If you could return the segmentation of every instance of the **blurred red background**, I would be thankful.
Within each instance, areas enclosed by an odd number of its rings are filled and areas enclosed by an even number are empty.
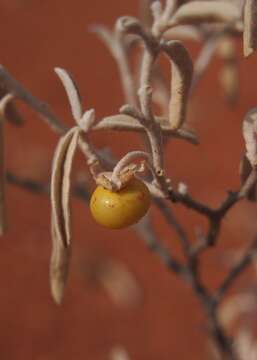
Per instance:
[[[190,289],[166,269],[155,255],[149,252],[133,230],[113,231],[103,229],[94,223],[85,204],[77,200],[73,200],[74,236],[71,273],[63,305],[57,308],[50,297],[48,273],[51,244],[49,228],[50,212],[49,199],[45,196],[38,196],[9,185],[7,194],[9,225],[8,233],[0,240],[0,360],[19,359],[47,360],[60,359],[84,359],[101,360],[110,359],[110,353],[115,346],[122,344],[133,360],[206,359],[207,339],[204,314]],[[0,35],[1,63],[26,87],[36,96],[49,103],[56,113],[68,123],[72,124],[69,106],[62,87],[52,69],[56,66],[63,67],[72,73],[78,84],[86,107],[96,109],[97,117],[117,113],[119,108],[124,102],[115,63],[106,49],[96,36],[88,31],[89,24],[102,23],[111,27],[119,15],[137,15],[138,1],[98,0],[91,1],[29,0],[0,0]],[[229,190],[239,187],[238,167],[243,148],[241,129],[242,118],[247,110],[256,104],[256,85],[253,79],[256,69],[256,55],[247,61],[242,58],[241,44],[238,44],[240,83],[240,97],[237,105],[232,108],[225,103],[217,76],[221,61],[215,58],[192,98],[189,111],[189,125],[198,132],[201,144],[197,146],[174,140],[167,146],[166,161],[167,172],[175,182],[182,181],[188,184],[190,192],[200,200],[214,206],[219,204]],[[21,109],[27,124],[19,129],[6,125],[7,167],[17,174],[47,181],[50,174],[52,154],[58,139],[34,112],[22,105]],[[226,254],[251,240],[256,230],[256,207],[245,201],[235,207],[225,220],[218,248],[210,251],[203,261],[203,276],[212,289],[217,286],[227,270]],[[101,259],[123,264],[136,280],[142,294],[142,301],[130,304],[114,302],[105,289],[88,276],[87,267]],[[140,138],[131,134],[107,132],[92,135],[95,145],[99,147],[111,147],[118,157],[128,150],[142,148]],[[177,238],[160,217],[157,210],[152,209],[158,234],[166,245],[178,252]],[[175,212],[193,239],[195,228],[206,225],[200,217],[176,205]],[[187,44],[193,55],[197,53],[199,46]],[[79,166],[84,167],[83,158],[78,156]]]

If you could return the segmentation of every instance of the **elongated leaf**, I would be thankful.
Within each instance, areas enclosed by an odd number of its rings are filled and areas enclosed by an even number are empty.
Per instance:
[[[243,134],[245,142],[246,150],[246,156],[253,168],[257,165],[257,143],[256,139],[257,125],[257,108],[254,108],[248,112],[245,117],[243,123]]]
[[[123,130],[132,130],[142,129],[143,132],[143,126],[137,120],[132,117],[128,115],[120,114],[117,115],[115,115],[109,116],[104,118],[93,127],[93,129],[108,129]]]
[[[185,120],[188,98],[192,80],[193,72],[193,64],[190,56],[188,52],[184,46],[178,41],[170,41],[163,45],[163,49],[171,60],[172,68],[171,95],[169,106],[169,118],[170,128],[173,130],[180,128],[183,124]]]
[[[71,106],[72,114],[75,120],[78,121],[81,119],[83,112],[81,102],[81,98],[77,87],[74,80],[73,80],[71,76],[66,70],[59,68],[55,68],[55,72],[59,77],[62,82],[65,89]]]
[[[239,171],[240,175],[241,185],[242,187],[243,185],[249,176],[252,170],[252,167],[247,157],[244,155],[242,159],[241,159]],[[247,199],[251,201],[256,201],[256,184],[254,184],[254,185],[250,190],[247,196]]]
[[[79,134],[81,130],[77,127],[71,129],[68,133],[61,138],[57,146],[54,157],[53,162],[51,183],[52,229],[52,234],[53,246],[50,272],[51,288],[54,299],[57,303],[61,302],[68,273],[69,262],[71,241],[70,220],[70,177],[72,164],[74,155],[78,140]]]
[[[240,19],[240,12],[239,8],[235,4],[221,1],[193,1],[180,6],[176,12],[171,20],[170,25],[183,24],[188,24],[199,23],[222,22],[228,23],[233,22]]]
[[[239,79],[237,59],[235,44],[231,37],[225,37],[219,42],[218,53],[223,61],[223,65],[220,71],[219,77],[222,88],[224,93],[225,99],[230,105],[234,105],[237,102],[239,93]]]
[[[109,129],[121,131],[132,131],[145,132],[144,127],[136,120],[132,117],[127,115],[119,114],[120,115],[115,115],[104,118],[94,126],[93,130]],[[176,138],[180,138],[186,140],[193,144],[198,144],[198,140],[196,134],[190,130],[185,128],[177,129],[178,130],[171,129],[169,121],[167,119],[160,117],[155,117],[155,119],[161,126],[162,131],[164,135],[171,135]]]
[[[203,36],[202,32],[201,31],[197,26],[191,25],[180,25],[173,27],[164,33],[164,37],[165,39],[170,40],[176,39],[177,40],[191,40],[196,41],[198,42],[202,40]]]
[[[248,56],[252,54],[257,47],[257,0],[246,0],[244,10],[244,31],[243,35],[244,47],[244,56]]]
[[[71,252],[71,247],[65,247],[62,242],[58,240],[55,231],[54,226],[52,226],[52,242],[53,240],[52,249],[51,259],[50,266],[50,277],[51,291],[54,301],[58,304],[60,304],[63,298],[69,270],[69,264]]]

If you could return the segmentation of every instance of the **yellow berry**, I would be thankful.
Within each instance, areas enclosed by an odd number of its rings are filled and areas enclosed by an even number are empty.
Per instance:
[[[100,186],[98,186],[92,195],[90,202],[90,209],[93,216],[97,223],[109,228],[116,229],[124,228],[136,223],[146,214],[150,206],[151,199],[149,191],[146,185],[141,181],[135,178],[134,178],[123,188],[115,193]]]

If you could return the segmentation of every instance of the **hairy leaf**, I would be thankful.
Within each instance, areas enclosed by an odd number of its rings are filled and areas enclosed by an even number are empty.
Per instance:
[[[77,87],[74,81],[71,76],[70,76],[66,70],[59,68],[55,68],[55,72],[59,77],[65,89],[71,106],[72,114],[75,120],[78,121],[81,119],[83,112],[81,102],[81,98]]]
[[[79,134],[81,130],[77,127],[74,127],[65,135],[61,138],[57,146],[54,157],[53,162],[51,183],[52,229],[52,236],[53,246],[50,272],[51,288],[54,299],[57,303],[61,302],[68,273],[69,262],[71,241],[70,220],[70,181],[71,169],[74,155],[78,140]]]
[[[226,23],[233,22],[240,19],[240,12],[239,8],[235,4],[222,1],[193,1],[180,6],[176,12],[171,20],[170,25],[183,24],[189,25],[190,24],[197,23],[224,22]]]
[[[254,108],[248,112],[245,117],[243,123],[243,134],[245,142],[246,150],[246,156],[253,168],[257,165],[257,143],[256,139],[257,125],[257,108]]]
[[[243,185],[248,178],[252,170],[252,167],[247,157],[244,155],[242,159],[241,159],[239,172],[240,174],[241,185],[243,186]],[[256,201],[256,184],[254,184],[252,188],[250,190],[247,196],[247,199],[251,201]]]
[[[173,130],[180,128],[183,124],[185,120],[188,98],[192,80],[193,72],[193,64],[190,56],[188,52],[182,44],[178,41],[169,41],[162,46],[164,50],[171,60],[172,68],[171,95],[169,106],[169,116],[170,128]]]
[[[244,31],[243,35],[244,47],[244,54],[246,57],[252,54],[257,47],[257,0],[246,0],[245,6],[244,9]]]

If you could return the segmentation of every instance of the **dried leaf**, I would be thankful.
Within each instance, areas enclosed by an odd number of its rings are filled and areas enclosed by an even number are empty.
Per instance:
[[[56,302],[60,303],[62,299],[65,285],[67,279],[69,263],[71,241],[70,222],[70,176],[73,159],[79,136],[81,130],[77,127],[74,127],[60,139],[56,149],[53,161],[51,184],[52,226],[53,247],[50,272],[51,286],[52,294]]]
[[[200,80],[203,76],[207,69],[216,52],[218,44],[220,40],[219,36],[215,35],[208,39],[204,44],[197,58],[194,63],[194,73],[191,88],[191,90],[195,88],[198,84]]]
[[[59,305],[62,301],[64,292],[67,280],[69,268],[69,263],[71,252],[70,246],[68,247],[64,246],[62,242],[58,240],[53,227],[52,228],[52,242],[53,240],[52,249],[51,259],[50,266],[50,277],[51,291],[54,301]]]
[[[203,34],[201,30],[195,26],[191,25],[180,25],[173,27],[164,33],[164,38],[168,40],[174,40],[172,39],[181,40],[188,40],[195,41],[199,42],[203,40]]]
[[[249,176],[252,170],[252,167],[249,161],[245,155],[244,155],[242,159],[241,158],[239,173],[240,173],[241,185],[243,185]],[[247,196],[247,199],[251,201],[256,201],[256,185],[254,185],[252,189],[249,192]]]
[[[163,45],[164,50],[170,58],[172,66],[171,96],[169,107],[169,118],[170,128],[173,130],[180,128],[183,124],[185,120],[188,98],[192,80],[193,72],[193,64],[190,56],[188,52],[184,46],[178,41],[170,41]]]
[[[239,91],[239,79],[237,62],[237,58],[235,44],[232,38],[228,36],[224,36],[219,43],[218,49],[218,53],[220,57],[221,57],[223,61],[223,65],[219,75],[221,85],[223,89],[224,95],[226,100],[229,104],[233,105],[237,102]]]
[[[78,121],[81,119],[83,112],[81,102],[81,98],[77,87],[74,80],[72,78],[68,73],[66,70],[59,68],[55,68],[55,72],[59,77],[62,82],[65,89],[71,106],[72,114],[75,120]]]
[[[93,130],[107,129],[135,131],[144,131],[144,129],[142,125],[134,118],[128,115],[120,114],[116,115],[109,116],[104,118],[94,126]],[[165,130],[168,129],[169,124],[168,121],[163,118],[157,117],[156,116],[155,120],[160,123],[164,126]]]
[[[143,127],[137,120],[132,117],[128,115],[118,114],[119,115],[114,115],[103,118],[102,120],[95,125],[93,129],[114,129],[123,130],[121,129],[127,130],[131,130],[142,129],[143,132]]]
[[[239,8],[235,4],[222,1],[193,1],[180,6],[176,12],[171,20],[170,25],[173,26],[179,24],[185,24],[187,25],[197,23],[223,22],[228,23],[236,21],[240,19],[240,12]]]
[[[254,166],[255,168],[257,161],[257,143],[256,139],[257,125],[257,108],[254,108],[248,112],[245,117],[243,123],[243,134],[245,142],[246,150],[246,156],[253,168]]]
[[[250,55],[256,50],[257,46],[257,0],[246,0],[244,10],[244,31],[243,35],[244,51],[244,56],[247,56],[246,57]]]
[[[232,105],[236,104],[236,103],[238,99],[239,88],[238,69],[236,65],[231,63],[229,64],[224,64],[224,65],[220,71],[220,72],[219,76],[221,85],[222,86],[225,99],[228,103]]]
[[[121,130],[128,131],[133,131],[144,132],[144,127],[140,123],[131,116],[127,115],[119,114],[121,115],[115,115],[104,118],[92,129],[94,130],[109,129],[123,131]],[[171,129],[170,124],[167,119],[160,117],[156,117],[155,120],[161,124],[161,128],[164,134],[171,135],[174,137],[184,139],[188,141],[193,144],[198,144],[198,140],[196,134],[190,130],[182,128],[177,130]]]

